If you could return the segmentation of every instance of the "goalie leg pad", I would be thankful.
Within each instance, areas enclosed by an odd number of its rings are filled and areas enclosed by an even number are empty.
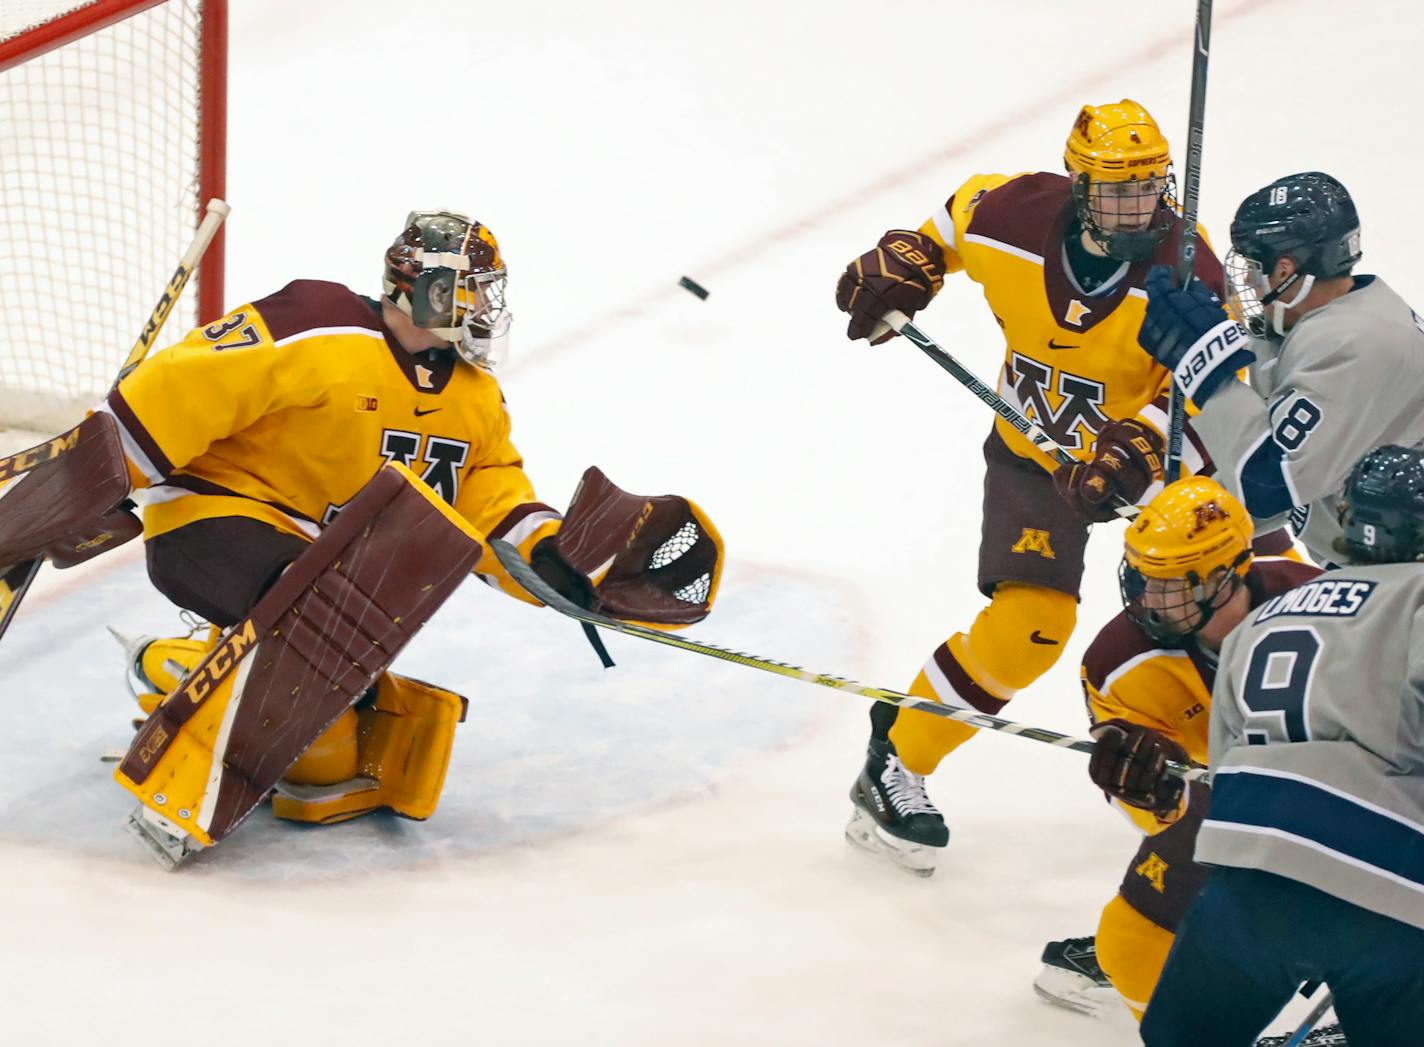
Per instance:
[[[194,668],[220,641],[221,631],[210,625],[203,640],[191,636],[158,638],[144,636],[127,644],[125,654],[128,667],[126,678],[131,693],[145,714],[150,714],[176,688],[183,677]]]
[[[343,821],[382,807],[407,817],[422,820],[433,815],[443,788],[457,724],[463,721],[468,704],[462,696],[418,680],[386,672],[379,678],[374,702],[363,702],[350,715],[353,731],[350,746],[353,770],[342,780],[317,781],[311,773],[302,777],[292,774],[307,761],[312,749],[278,782],[272,801],[274,816],[290,820],[326,824]]]
[[[478,534],[410,471],[394,463],[385,467],[269,590],[246,619],[231,628],[140,729],[114,777],[146,807],[206,847],[226,837],[246,818],[305,749],[363,694],[435,610],[466,577],[483,551]]]
[[[68,450],[35,467],[5,491],[0,501],[0,564],[14,564],[52,554],[58,566],[67,566],[81,562],[136,536],[142,530],[135,516],[118,507],[130,492],[130,479],[115,420],[106,413],[95,413],[74,430],[74,442]]]

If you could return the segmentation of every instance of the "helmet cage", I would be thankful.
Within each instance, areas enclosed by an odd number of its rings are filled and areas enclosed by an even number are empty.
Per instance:
[[[1175,178],[1169,164],[1166,174],[1120,180],[1095,178],[1087,172],[1073,173],[1072,194],[1079,223],[1096,245],[1110,257],[1121,261],[1136,262],[1147,260],[1171,230],[1175,219]]]
[[[1223,264],[1226,276],[1228,295],[1227,308],[1233,318],[1245,326],[1250,334],[1256,337],[1283,337],[1286,332],[1285,311],[1299,305],[1312,290],[1316,276],[1298,270],[1284,280],[1279,287],[1271,289],[1269,276],[1263,262],[1231,248]],[[1283,296],[1294,288],[1294,292],[1288,300],[1282,300]]]
[[[1144,574],[1125,556],[1119,567],[1119,586],[1125,614],[1156,642],[1172,645],[1180,645],[1204,627],[1240,587],[1244,576],[1239,568],[1252,557],[1249,548],[1240,554],[1233,563],[1216,567],[1204,580],[1196,571],[1189,570],[1177,577],[1158,577]]]
[[[384,287],[387,297],[418,326],[452,342],[461,357],[475,365],[491,369],[503,355],[512,318],[506,304],[507,274],[492,234],[463,214],[450,211],[414,211],[408,215],[404,232],[387,253]]]

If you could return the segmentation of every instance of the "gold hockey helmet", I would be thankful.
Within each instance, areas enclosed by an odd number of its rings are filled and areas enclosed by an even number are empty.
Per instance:
[[[1082,106],[1067,140],[1064,156],[1081,225],[1109,256],[1132,262],[1146,259],[1171,228],[1175,214],[1172,205],[1175,189],[1168,143],[1153,117],[1136,101],[1127,98],[1115,103]]]
[[[1169,485],[1151,501],[1125,531],[1125,552],[1118,576],[1126,613],[1153,638],[1163,642],[1179,642],[1202,628],[1240,586],[1252,560],[1253,524],[1241,503],[1214,480],[1194,475]]]

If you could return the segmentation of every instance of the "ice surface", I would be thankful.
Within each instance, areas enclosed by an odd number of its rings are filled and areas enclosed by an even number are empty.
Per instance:
[[[249,0],[233,5],[229,299],[237,303],[303,276],[377,289],[380,251],[411,207],[468,208],[497,231],[511,267],[515,352],[504,378],[520,446],[544,499],[561,505],[591,460],[632,491],[691,493],[724,531],[732,564],[717,611],[696,636],[888,686],[904,686],[934,645],[972,619],[984,408],[907,346],[851,347],[829,293],[841,266],[891,225],[916,225],[969,173],[1058,168],[1062,140],[1079,103],[1133,97],[1152,107],[1179,151],[1186,117],[1193,4],[961,3],[942,0],[464,4]],[[7,1044],[285,1043],[1102,1045],[1137,1041],[1126,1014],[1096,1022],[1040,1004],[1029,987],[1045,939],[1092,932],[1137,839],[1090,788],[1081,756],[1006,737],[976,738],[930,780],[955,834],[938,874],[923,882],[874,864],[840,840],[865,731],[864,700],[613,637],[618,668],[604,674],[572,625],[467,585],[401,663],[471,696],[441,810],[427,824],[381,819],[313,831],[274,825],[265,812],[193,867],[165,876],[118,827],[128,803],[95,757],[125,739],[129,714],[106,624],[157,632],[175,620],[126,549],[74,580],[48,573],[0,654],[7,672],[0,764],[0,996]],[[1239,197],[1287,171],[1325,168],[1352,188],[1364,219],[1365,266],[1424,303],[1415,246],[1424,199],[1406,188],[1419,156],[1408,122],[1423,31],[1414,5],[1297,0],[1216,5],[1201,213],[1219,247]],[[1075,659],[1114,608],[1115,525],[1093,541],[1078,634],[1055,670],[1011,705],[1009,716],[1076,733],[1084,728]],[[922,326],[987,378],[1002,358],[998,331],[973,286],[952,279]],[[675,286],[684,273],[709,288],[704,302]]]

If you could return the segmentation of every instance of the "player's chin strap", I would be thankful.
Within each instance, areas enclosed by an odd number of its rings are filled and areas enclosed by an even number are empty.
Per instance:
[[[1313,275],[1296,272],[1277,288],[1269,292],[1262,300],[1263,307],[1270,309],[1270,325],[1275,334],[1279,336],[1285,336],[1284,321],[1286,311],[1299,305],[1311,291],[1315,279]],[[1299,280],[1300,288],[1289,301],[1280,301],[1281,295]]]

